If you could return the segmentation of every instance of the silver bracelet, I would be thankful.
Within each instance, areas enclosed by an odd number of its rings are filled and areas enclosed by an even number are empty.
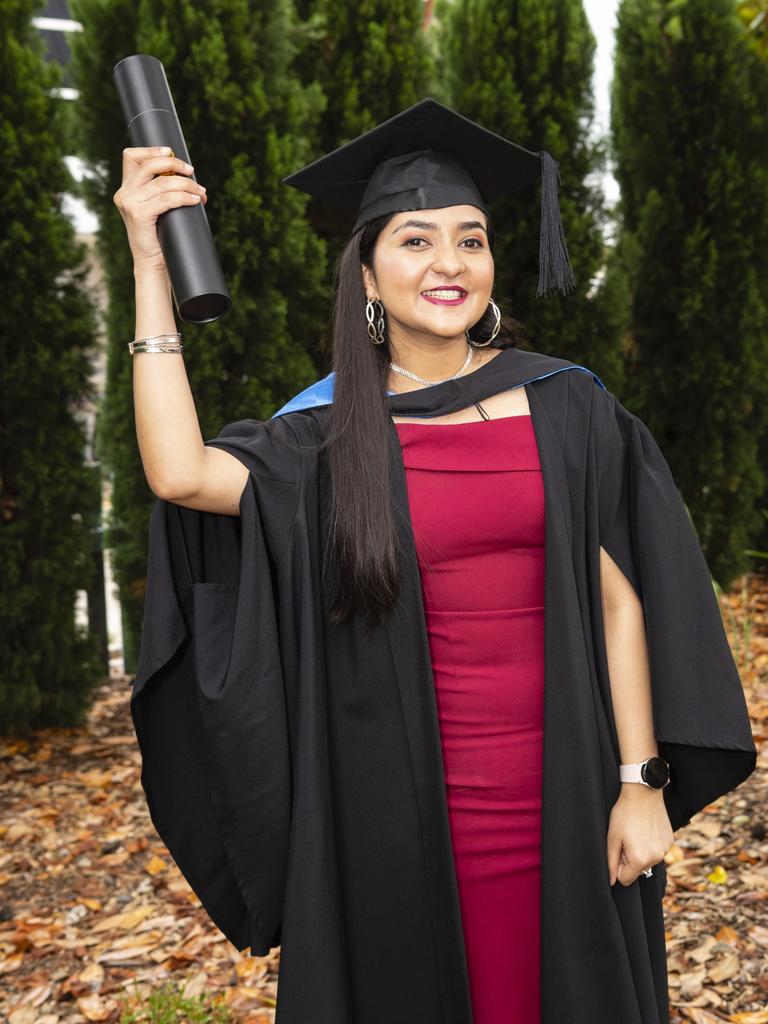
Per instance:
[[[183,352],[183,346],[181,343],[181,333],[167,334],[145,339],[136,340],[128,343],[129,352],[133,355],[138,352],[172,352],[179,353]]]

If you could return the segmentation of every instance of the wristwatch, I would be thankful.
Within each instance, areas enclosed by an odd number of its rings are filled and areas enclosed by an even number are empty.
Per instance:
[[[669,764],[662,758],[658,756],[654,756],[642,762],[634,764],[620,765],[620,781],[644,784],[650,788],[661,789],[668,785],[670,778]]]

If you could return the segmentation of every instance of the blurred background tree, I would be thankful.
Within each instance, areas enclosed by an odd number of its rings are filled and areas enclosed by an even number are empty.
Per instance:
[[[497,232],[495,300],[525,325],[530,346],[595,368],[606,385],[650,424],[670,459],[720,582],[749,565],[747,544],[768,549],[764,349],[764,201],[766,0],[624,0],[618,41],[612,140],[594,132],[593,71],[595,44],[581,0],[549,0],[496,4],[483,0],[277,0],[273,3],[205,3],[180,8],[163,0],[72,0],[69,12],[84,28],[71,36],[73,82],[80,96],[59,114],[68,153],[77,146],[92,172],[80,188],[99,220],[97,245],[107,287],[107,393],[101,405],[97,441],[113,482],[108,538],[123,611],[125,668],[134,671],[143,604],[148,516],[154,500],[144,478],[136,443],[128,342],[134,335],[134,287],[125,229],[111,199],[121,179],[122,149],[128,144],[112,80],[112,65],[131,52],[156,53],[166,67],[199,179],[208,186],[207,214],[235,304],[228,317],[201,330],[181,323],[187,368],[204,436],[214,436],[223,424],[244,417],[268,418],[283,402],[331,368],[328,350],[333,267],[354,220],[281,183],[282,177],[430,94],[530,150],[547,149],[560,162],[562,218],[578,283],[574,292],[537,299],[540,204],[538,181],[492,206]],[[623,193],[616,226],[599,184],[610,154]],[[701,423],[701,407],[713,412]]]
[[[431,37],[423,31],[423,5],[417,0],[303,0],[297,5],[304,22],[306,44],[296,64],[304,81],[320,83],[327,103],[318,123],[313,159],[340,146],[437,90],[435,56],[429,42]],[[310,198],[307,214],[315,232],[326,241],[330,274],[334,262],[349,238],[356,217]],[[331,338],[325,335],[325,350]],[[324,373],[331,368],[322,363]]]
[[[75,187],[63,158],[68,121],[64,106],[52,93],[60,80],[60,68],[44,61],[42,44],[30,21],[35,7],[32,0],[8,0],[0,6],[0,174],[3,184],[0,194],[0,271],[3,283],[3,301],[0,305],[0,345],[2,372],[0,419],[0,563],[3,581],[0,617],[0,734],[19,733],[53,724],[80,725],[90,703],[93,688],[105,674],[99,637],[76,623],[75,604],[78,590],[88,589],[92,571],[93,526],[101,502],[98,477],[86,463],[87,439],[77,409],[95,397],[90,375],[96,328],[95,312],[85,288],[84,248],[76,242],[72,225],[62,209],[63,194]]]
[[[744,24],[750,39],[757,51],[764,58],[768,57],[768,0],[740,0],[737,4],[737,13]]]
[[[532,348],[600,368],[599,375],[605,384],[618,388],[621,381],[620,337],[625,322],[626,294],[620,267],[605,277],[606,248],[602,232],[607,215],[599,186],[590,178],[605,165],[605,144],[589,136],[595,110],[592,83],[595,43],[581,0],[520,0],[513,4],[500,4],[491,0],[445,0],[436,7],[446,102],[466,116],[531,151],[547,150],[560,164],[560,201],[564,230],[577,283],[575,290],[563,297],[558,292],[537,300],[540,213],[540,182],[529,183],[508,199],[494,202],[492,208],[497,235],[495,301],[525,324]]]
[[[126,671],[135,671],[146,571],[147,524],[154,498],[145,480],[136,440],[132,393],[132,366],[126,343],[133,339],[135,306],[132,261],[124,226],[112,199],[122,179],[122,150],[128,143],[112,78],[113,65],[129,53],[149,52],[163,62],[198,180],[208,188],[206,211],[234,305],[224,319],[199,327],[179,322],[185,345],[184,358],[204,438],[214,437],[224,424],[243,418],[266,419],[291,396],[318,376],[311,354],[331,304],[325,246],[305,219],[306,196],[281,184],[282,177],[311,158],[317,123],[325,101],[318,83],[302,84],[294,68],[296,37],[292,5],[286,0],[210,0],[181,6],[168,0],[111,0],[73,0],[71,12],[85,27],[73,40],[73,79],[80,91],[79,149],[97,171],[86,187],[90,206],[99,214],[98,244],[109,290],[108,339],[108,384],[99,426],[98,445],[113,476],[113,506],[108,537],[122,606]]]
[[[712,573],[723,587],[750,565],[746,551],[764,522],[768,420],[768,121],[768,67],[756,51],[732,0],[624,0],[619,9],[612,102],[612,126],[621,196],[620,256],[631,283],[630,336],[623,401],[645,420],[662,447],[697,528]]]

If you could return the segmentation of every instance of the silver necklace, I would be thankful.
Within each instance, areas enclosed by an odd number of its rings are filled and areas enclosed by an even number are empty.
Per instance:
[[[390,362],[389,367],[393,372],[398,373],[424,385],[431,386],[455,379],[463,374],[472,360],[473,350],[469,344],[467,356],[463,365],[457,373],[450,377],[440,381],[429,381],[408,370]]]

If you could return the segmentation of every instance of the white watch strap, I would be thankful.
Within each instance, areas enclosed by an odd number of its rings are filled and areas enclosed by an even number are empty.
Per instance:
[[[620,765],[620,782],[641,783],[647,785],[642,778],[641,773],[642,765],[646,763],[644,762],[634,764]]]

